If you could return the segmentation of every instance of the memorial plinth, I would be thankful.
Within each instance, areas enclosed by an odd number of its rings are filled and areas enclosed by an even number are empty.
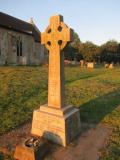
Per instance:
[[[63,21],[63,17],[59,15],[58,16],[54,16],[50,18],[50,25],[49,25],[44,33],[42,33],[41,40],[42,44],[45,44],[46,47],[49,51],[49,66],[48,87],[48,104],[42,106],[37,110],[34,111],[33,115],[32,128],[31,132],[33,135],[42,136],[54,142],[62,145],[65,146],[69,143],[79,134],[80,130],[80,119],[79,110],[72,106],[66,106],[64,100],[65,96],[64,91],[65,93],[64,84],[64,55],[62,51],[67,44],[69,42],[73,40],[73,33],[71,29],[67,27]]]

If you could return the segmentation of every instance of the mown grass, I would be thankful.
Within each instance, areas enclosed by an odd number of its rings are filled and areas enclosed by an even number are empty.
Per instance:
[[[80,108],[81,121],[89,123],[104,123],[108,125],[113,129],[113,133],[110,138],[108,146],[102,151],[102,160],[120,160],[120,68],[108,69],[101,68],[97,69],[89,70],[85,68],[73,67],[66,67],[65,70],[66,94],[65,99],[67,104],[72,104],[75,106]],[[1,134],[25,122],[26,121],[31,119],[33,110],[43,104],[47,102],[47,74],[48,67],[0,67],[0,134]]]

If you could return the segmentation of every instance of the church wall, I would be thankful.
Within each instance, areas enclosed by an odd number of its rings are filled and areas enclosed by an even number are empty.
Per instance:
[[[44,46],[39,43],[36,43],[34,40],[33,36],[22,33],[17,32],[15,31],[9,30],[2,28],[0,28],[0,65],[38,65],[43,64],[47,62],[47,53]],[[22,43],[22,57],[20,54],[18,57],[18,51],[17,53],[18,47],[17,49],[17,44],[19,44]],[[20,51],[20,48],[19,49]]]
[[[4,65],[6,63],[8,52],[8,43],[7,38],[8,40],[7,36],[7,32],[3,31],[5,30],[0,29],[0,65]]]
[[[36,43],[35,41],[34,47],[34,51],[33,64],[39,65],[47,63],[47,57],[48,59],[47,55],[47,51],[44,46],[44,45],[39,44],[41,43]]]

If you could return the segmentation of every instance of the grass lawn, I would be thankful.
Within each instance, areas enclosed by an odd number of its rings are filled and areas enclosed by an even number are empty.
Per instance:
[[[92,124],[104,123],[108,125],[113,129],[113,133],[110,138],[108,146],[102,151],[103,158],[100,159],[105,160],[120,160],[120,68],[109,69],[99,68],[90,70],[83,68],[82,70],[78,67],[66,67],[65,69],[66,95],[65,99],[67,104],[72,104],[80,108],[81,121]],[[47,79],[48,71],[47,73],[48,67],[0,67],[0,134],[12,129],[26,121],[31,119],[33,110],[43,104],[47,102]]]

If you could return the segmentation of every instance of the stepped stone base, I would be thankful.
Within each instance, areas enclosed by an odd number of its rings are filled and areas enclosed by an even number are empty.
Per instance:
[[[33,135],[42,136],[49,140],[50,140],[58,144],[65,146],[71,142],[80,132],[81,125],[80,123],[80,119],[79,110],[75,108],[72,106],[67,106],[61,109],[57,109],[50,107],[49,107],[46,105],[42,106],[41,105],[40,109],[34,111],[33,115],[32,128],[31,132]]]

